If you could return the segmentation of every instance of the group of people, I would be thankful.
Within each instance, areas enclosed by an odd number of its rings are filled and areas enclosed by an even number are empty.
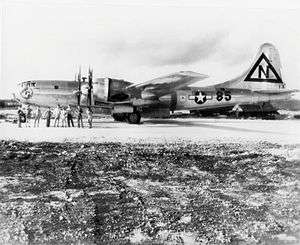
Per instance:
[[[70,105],[66,107],[58,106],[52,110],[49,106],[43,114],[39,106],[37,106],[32,116],[32,110],[29,104],[26,108],[20,107],[18,109],[18,125],[20,128],[22,123],[25,123],[26,127],[30,127],[30,122],[33,115],[34,119],[34,127],[39,127],[40,120],[45,117],[46,121],[46,127],[51,127],[51,119],[54,118],[54,122],[53,127],[74,127],[74,123],[73,119],[74,117],[74,113],[77,117],[77,126],[82,128],[84,127],[83,122],[83,110],[81,106],[77,106],[77,109],[74,111],[73,110]],[[92,110],[88,107],[86,110],[86,114],[89,128],[92,128]]]

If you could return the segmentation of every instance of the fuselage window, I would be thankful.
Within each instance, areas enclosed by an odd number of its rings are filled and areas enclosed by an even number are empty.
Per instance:
[[[59,89],[59,86],[58,85],[54,85],[54,89]]]

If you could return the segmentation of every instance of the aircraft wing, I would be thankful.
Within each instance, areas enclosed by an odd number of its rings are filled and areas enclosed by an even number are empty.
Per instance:
[[[206,75],[190,71],[179,71],[181,72],[174,73],[147,81],[139,84],[134,84],[127,87],[126,90],[131,93],[140,92],[145,92],[151,94],[156,97],[159,97],[164,95],[169,94],[176,90],[187,86],[198,81],[199,81],[209,77]]]

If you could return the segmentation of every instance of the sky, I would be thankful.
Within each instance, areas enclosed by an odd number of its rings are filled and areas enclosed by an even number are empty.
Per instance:
[[[37,79],[53,79],[72,80],[81,65],[83,74],[87,74],[89,65],[93,68],[95,77],[109,77],[127,80],[136,83],[142,82],[177,71],[189,70],[209,75],[207,81],[215,83],[224,81],[240,74],[249,67],[260,45],[265,42],[271,42],[278,48],[281,57],[283,78],[288,88],[300,88],[300,4],[295,1],[243,1],[239,0],[225,1],[167,1],[125,0],[121,1],[45,0],[2,0],[1,5],[1,51],[0,98],[10,98],[18,82]],[[195,84],[201,86],[202,82]]]

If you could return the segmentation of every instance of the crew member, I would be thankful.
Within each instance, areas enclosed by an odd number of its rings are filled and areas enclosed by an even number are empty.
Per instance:
[[[30,127],[30,122],[32,111],[31,107],[29,106],[31,105],[28,105],[25,111],[26,121],[26,127]]]
[[[59,123],[61,112],[59,103],[56,108],[55,108],[53,112],[54,116],[54,127],[59,127]]]
[[[67,112],[65,108],[63,106],[61,109],[61,127],[66,127],[67,125]]]
[[[24,112],[23,111],[21,106],[19,106],[18,109],[17,113],[18,115],[18,127],[21,127],[21,123],[24,122],[25,116]]]
[[[240,106],[239,104],[238,104],[234,106],[232,110],[235,114],[236,119],[238,119],[241,112],[243,112],[243,110]]]
[[[81,106],[78,105],[77,110],[77,122],[78,128],[82,127],[83,129],[83,124],[82,115],[83,111],[81,107]]]
[[[46,127],[50,127],[51,118],[52,114],[50,107],[48,107],[48,108],[45,112],[44,116],[46,119]]]
[[[38,105],[35,111],[34,128],[35,127],[39,127],[40,117],[41,119],[42,115],[41,110],[39,106]]]
[[[74,127],[73,116],[72,110],[70,106],[71,105],[69,105],[66,110],[67,112],[67,120],[68,126],[69,128],[72,124],[72,127]]]
[[[89,106],[86,110],[88,125],[89,123],[89,128],[92,128],[92,118],[93,114],[92,116],[92,111],[90,107]]]

